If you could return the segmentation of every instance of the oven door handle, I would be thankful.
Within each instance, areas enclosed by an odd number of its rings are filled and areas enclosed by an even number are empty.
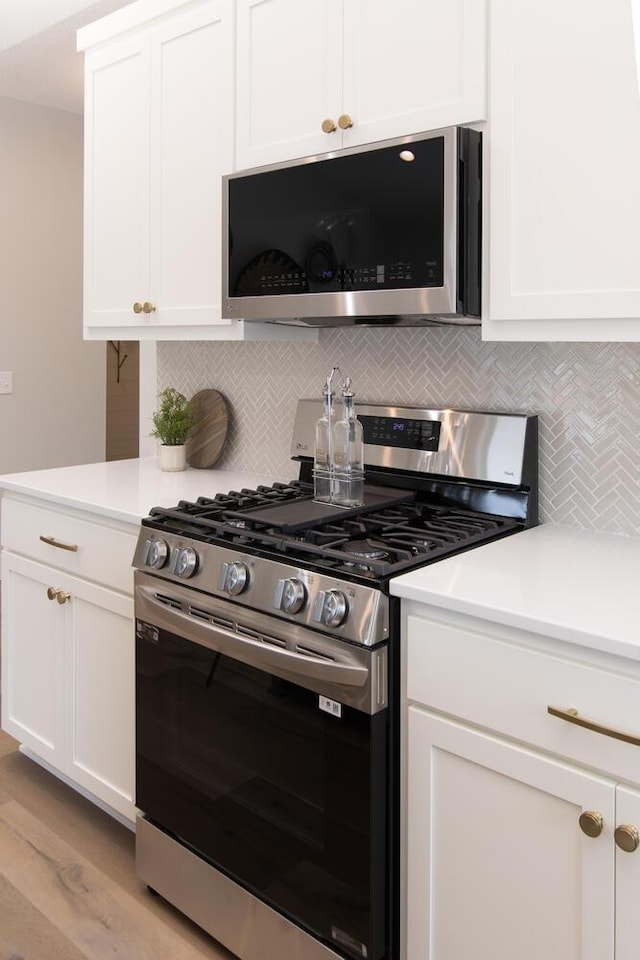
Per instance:
[[[195,618],[177,607],[169,606],[156,596],[156,590],[137,584],[135,591],[136,616],[162,629],[179,631],[180,635],[193,642],[252,666],[268,668],[286,672],[291,679],[298,677],[339,685],[354,687],[364,687],[370,677],[370,668],[356,661],[356,654],[351,652],[348,646],[338,652],[333,649],[330,656],[312,648],[314,643],[321,645],[322,639],[310,638],[308,645],[303,641],[294,643],[294,649],[281,647],[266,639],[253,638],[228,629],[218,623]],[[260,630],[251,631],[259,636]]]
[[[220,652],[238,657],[251,666],[285,670],[292,676],[344,686],[364,687],[369,678],[369,671],[366,667],[348,663],[346,656],[343,661],[321,655],[309,648],[297,644],[295,651],[278,647],[268,642],[234,635],[226,651],[220,648]]]

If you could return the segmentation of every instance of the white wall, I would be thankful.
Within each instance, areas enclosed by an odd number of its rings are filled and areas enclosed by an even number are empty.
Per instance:
[[[0,473],[4,473],[103,460],[105,445],[105,344],[82,341],[82,118],[73,114],[0,97],[0,371],[13,371],[13,395],[0,395]]]

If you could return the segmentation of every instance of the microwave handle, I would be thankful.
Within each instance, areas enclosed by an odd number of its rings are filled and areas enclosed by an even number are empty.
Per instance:
[[[459,127],[457,131],[457,177],[458,181],[457,198],[457,310],[459,314],[479,318],[481,314],[481,260],[482,228],[482,135],[479,131]]]

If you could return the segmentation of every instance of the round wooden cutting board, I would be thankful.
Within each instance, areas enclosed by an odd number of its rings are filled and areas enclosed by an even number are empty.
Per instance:
[[[226,438],[228,425],[228,407],[225,399],[216,389],[204,389],[195,394],[188,403],[196,420],[186,444],[186,460],[189,465],[196,468],[208,468],[213,466],[221,455]]]

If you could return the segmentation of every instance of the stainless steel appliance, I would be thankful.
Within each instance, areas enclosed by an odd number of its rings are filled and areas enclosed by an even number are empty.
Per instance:
[[[438,322],[477,323],[480,315],[482,144],[481,133],[467,128],[448,128],[423,134],[233,174],[223,178],[223,312],[228,317],[318,326],[367,325],[417,325]]]
[[[399,601],[390,595],[390,580],[399,573],[513,533],[537,522],[537,417],[360,404],[358,413],[364,429],[366,475],[365,506],[345,508],[312,500],[313,429],[322,404],[299,402],[291,451],[301,465],[298,481],[180,503],[173,509],[154,509],[143,522],[134,559],[137,647],[137,750],[136,803],[142,812],[136,832],[137,869],[142,879],[244,960],[397,960],[399,922]]]

